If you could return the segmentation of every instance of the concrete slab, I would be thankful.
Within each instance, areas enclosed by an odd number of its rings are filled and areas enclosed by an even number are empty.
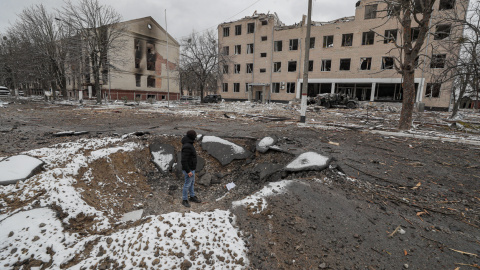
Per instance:
[[[202,140],[201,147],[217,160],[224,166],[232,162],[233,160],[246,159],[252,155],[252,153],[246,150],[242,147],[229,141],[213,136],[204,136]]]
[[[284,170],[292,172],[301,171],[315,170],[319,171],[324,169],[328,167],[329,163],[331,162],[331,158],[327,157],[315,152],[308,152],[301,154],[286,166]]]
[[[149,146],[152,157],[152,161],[156,166],[158,169],[164,173],[168,172],[172,170],[172,167],[175,161],[175,150],[173,146],[168,144],[164,144],[159,142],[154,142]]]
[[[127,222],[128,221],[135,221],[141,219],[142,215],[144,210],[142,208],[141,210],[137,210],[127,213],[122,216],[121,221]]]
[[[35,174],[41,168],[44,163],[42,160],[32,157],[25,155],[18,155],[16,156],[8,157],[1,161],[0,162],[0,184],[4,185],[13,184],[18,182],[29,178]]]

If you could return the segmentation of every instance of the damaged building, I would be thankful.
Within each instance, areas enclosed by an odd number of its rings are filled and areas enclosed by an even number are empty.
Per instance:
[[[119,23],[123,33],[108,52],[111,61],[109,70],[102,70],[101,80],[102,96],[114,100],[175,100],[180,98],[179,81],[179,75],[177,69],[180,51],[180,44],[171,36],[151,17],[146,17]],[[92,75],[88,72],[82,72],[82,76],[77,76],[73,69],[67,69],[66,82],[68,97],[78,99],[80,95],[84,98],[94,97]],[[86,60],[82,70],[88,69],[88,62]]]
[[[401,43],[403,33],[401,26],[396,19],[388,15],[393,11],[386,3],[373,0],[361,0],[355,4],[355,16],[342,18],[327,22],[312,22],[310,44],[308,96],[313,97],[321,93],[333,93],[344,92],[360,101],[373,102],[402,102],[402,76],[395,71],[394,60],[400,54],[394,43]],[[224,74],[218,86],[218,92],[227,100],[251,100],[284,102],[300,98],[303,75],[306,28],[306,15],[301,22],[291,25],[284,25],[276,14],[255,14],[239,20],[220,24],[218,30],[219,49],[232,61],[221,68]],[[435,83],[432,74],[440,72],[445,66],[446,59],[455,58],[459,53],[459,47],[453,50],[448,50],[437,45],[443,42],[457,40],[463,33],[447,23],[438,24],[434,19],[432,28],[427,38],[415,71],[416,102],[425,104],[426,108],[446,110],[449,106],[453,87],[451,82]],[[460,17],[465,17],[465,12],[459,7],[465,4],[463,0],[440,0],[435,3],[433,17],[439,19],[444,12],[457,12]],[[418,35],[418,28],[413,27],[412,32],[413,38]]]

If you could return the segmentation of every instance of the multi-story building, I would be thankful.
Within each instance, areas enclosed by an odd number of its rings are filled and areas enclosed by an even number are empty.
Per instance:
[[[402,102],[402,76],[394,69],[394,58],[400,56],[394,42],[401,43],[402,29],[397,20],[389,15],[390,10],[386,3],[374,0],[360,0],[355,7],[355,15],[328,22],[312,22],[311,33],[309,65],[308,96],[315,96],[320,93],[331,93],[344,91],[362,101]],[[287,26],[282,23],[276,14],[256,14],[236,21],[220,24],[218,28],[219,49],[231,60],[223,66],[223,78],[219,85],[219,93],[227,100],[252,100],[289,101],[300,97],[301,87],[303,80],[304,56],[306,33],[306,15],[300,23]],[[452,90],[452,83],[437,83],[431,76],[445,67],[446,58],[459,56],[459,48],[448,49],[437,46],[448,40],[455,40],[463,31],[454,31],[450,24],[436,24],[445,12],[460,12],[459,17],[466,15],[454,0],[440,0],[435,3],[431,30],[426,41],[415,72],[415,81],[417,89],[416,102],[425,104],[427,108],[445,109],[449,106]],[[412,32],[413,36],[418,35],[418,28],[413,28]]]
[[[179,43],[172,37],[151,17],[147,17],[119,23],[119,28],[123,32],[115,42],[113,49],[109,50],[108,55],[111,60],[109,71],[103,71],[101,85],[103,97],[107,96],[111,99],[145,100],[147,99],[166,100],[168,95],[170,100],[179,99],[180,94],[179,85],[179,75],[176,67],[179,59],[180,49]],[[92,95],[91,90],[93,85],[87,64],[80,69],[88,71],[75,73],[71,68],[67,70],[66,86],[69,97],[77,97],[80,90],[84,98]]]

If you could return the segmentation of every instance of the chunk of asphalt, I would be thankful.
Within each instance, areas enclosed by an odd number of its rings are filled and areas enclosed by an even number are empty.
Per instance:
[[[319,171],[324,169],[328,167],[329,163],[331,162],[331,158],[327,157],[315,152],[306,152],[301,154],[297,157],[285,167],[286,171],[294,172],[301,171],[309,171],[314,170]]]
[[[204,136],[201,145],[202,149],[203,149],[220,162],[222,166],[228,165],[230,163],[234,160],[247,159],[253,154],[242,147],[236,144],[218,137],[212,136]]]

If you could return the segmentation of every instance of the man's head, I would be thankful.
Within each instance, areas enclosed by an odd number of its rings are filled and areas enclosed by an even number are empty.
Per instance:
[[[196,132],[193,130],[189,130],[186,135],[188,135],[186,136],[193,140],[195,140],[197,136]]]

